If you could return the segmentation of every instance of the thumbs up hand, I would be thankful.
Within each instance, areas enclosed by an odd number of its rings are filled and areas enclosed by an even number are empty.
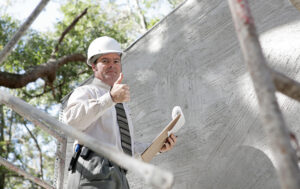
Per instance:
[[[112,100],[116,103],[128,102],[130,99],[130,95],[129,86],[125,84],[122,84],[123,76],[123,75],[121,72],[120,75],[116,82],[114,84],[112,88],[111,89],[110,94],[112,98]]]

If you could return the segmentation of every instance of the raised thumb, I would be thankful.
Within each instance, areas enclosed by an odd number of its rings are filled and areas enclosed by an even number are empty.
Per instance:
[[[121,84],[123,79],[123,75],[124,74],[120,73],[119,77],[115,83],[116,84]]]

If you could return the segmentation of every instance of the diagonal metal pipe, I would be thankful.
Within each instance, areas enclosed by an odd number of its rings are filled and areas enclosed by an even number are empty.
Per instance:
[[[5,59],[9,54],[13,48],[22,36],[27,30],[33,22],[38,16],[43,9],[47,4],[50,1],[48,0],[41,0],[41,1],[34,10],[31,14],[15,34],[12,39],[8,42],[0,53],[0,65],[2,64]]]
[[[59,121],[34,107],[28,104],[22,100],[18,98],[11,95],[4,91],[0,91],[0,103],[4,104],[11,108],[19,114],[36,124],[62,131],[66,136],[76,139],[82,144],[86,146],[91,149],[98,154],[109,159],[127,170],[132,171],[143,177],[146,183],[153,186],[155,188],[171,188],[174,179],[173,174],[169,172],[156,167],[150,164],[145,163],[139,160],[133,158],[106,145],[100,143],[95,139],[76,129]]]

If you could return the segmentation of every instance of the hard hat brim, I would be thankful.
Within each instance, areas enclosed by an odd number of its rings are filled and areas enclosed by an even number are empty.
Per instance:
[[[121,56],[123,52],[121,51],[117,51],[113,50],[115,51],[108,51],[98,54],[97,54],[93,56],[89,59],[87,60],[87,64],[88,66],[92,66],[92,63],[96,61],[97,59],[103,55],[113,53],[119,54]]]

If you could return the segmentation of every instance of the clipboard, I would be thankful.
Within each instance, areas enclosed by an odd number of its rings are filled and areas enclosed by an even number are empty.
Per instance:
[[[141,154],[141,157],[144,162],[150,162],[153,158],[160,150],[164,144],[169,135],[169,133],[168,132],[172,130],[178,121],[181,115],[182,114],[178,114],[162,131],[154,140],[150,146]]]

